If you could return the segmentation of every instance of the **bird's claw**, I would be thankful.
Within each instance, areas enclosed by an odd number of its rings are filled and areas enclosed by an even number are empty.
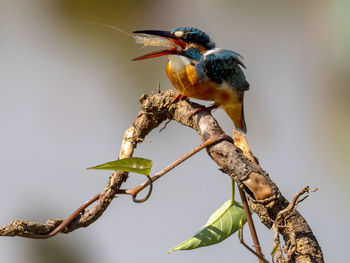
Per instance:
[[[211,113],[211,111],[218,108],[220,106],[216,104],[212,104],[214,105],[207,107],[203,106],[195,110],[195,113],[194,111],[193,115],[196,114],[200,113],[201,112],[206,111],[210,113]]]
[[[175,103],[179,101],[180,100],[186,100],[186,101],[190,99],[186,96],[179,94],[177,96],[176,94],[173,98],[172,104],[173,103]]]

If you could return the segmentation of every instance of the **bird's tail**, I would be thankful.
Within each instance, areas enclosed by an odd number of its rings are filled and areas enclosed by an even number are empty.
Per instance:
[[[234,123],[236,127],[245,133],[247,132],[246,124],[245,122],[243,104],[243,99],[241,103],[237,103],[223,104],[221,106],[231,119]]]

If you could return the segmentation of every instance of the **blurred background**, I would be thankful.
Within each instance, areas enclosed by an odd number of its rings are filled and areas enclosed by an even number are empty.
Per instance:
[[[245,98],[245,107],[249,144],[262,164],[288,200],[305,185],[320,189],[299,205],[299,210],[309,223],[322,248],[327,262],[344,262],[349,255],[344,245],[348,242],[350,215],[349,209],[350,99],[350,33],[349,0],[322,1],[207,1],[200,0],[153,1],[31,0],[0,0],[0,158],[1,162],[0,225],[4,225],[15,219],[45,222],[47,218],[65,218],[82,203],[104,188],[111,172],[85,170],[85,168],[116,159],[124,132],[132,123],[139,110],[138,98],[144,93],[150,94],[156,90],[158,80],[162,89],[172,88],[165,74],[166,58],[135,62],[130,60],[154,49],[141,47],[128,35],[106,28],[87,24],[86,21],[106,23],[130,32],[143,29],[156,29],[167,30],[177,26],[195,26],[208,33],[219,47],[233,50],[245,56],[246,74],[251,87]],[[0,262],[131,262],[221,262],[226,261],[257,262],[256,258],[240,245],[236,235],[218,245],[191,251],[167,253],[169,249],[190,237],[206,223],[208,216],[230,197],[230,179],[221,173],[205,152],[201,152],[157,182],[151,199],[143,204],[134,204],[129,197],[122,196],[115,200],[99,220],[85,229],[80,229],[68,235],[60,235],[48,240],[0,237]],[[153,174],[200,143],[200,139],[194,131],[171,122],[163,132],[153,131],[135,152],[135,156],[140,156],[154,160]],[[267,257],[272,249],[273,233],[260,224],[258,218],[254,216],[264,252]],[[212,113],[228,134],[232,134],[233,124],[220,108]],[[125,187],[131,187],[144,181],[143,176],[131,176]],[[252,244],[247,230],[245,240]]]

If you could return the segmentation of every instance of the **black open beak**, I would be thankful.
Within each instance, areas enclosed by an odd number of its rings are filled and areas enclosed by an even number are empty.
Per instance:
[[[157,36],[161,37],[166,38],[174,43],[178,46],[183,50],[187,47],[187,46],[186,42],[176,38],[170,31],[150,30],[138,30],[140,31],[135,31],[132,33],[140,34],[144,34]],[[181,51],[177,50],[175,47],[171,47],[171,48],[150,53],[133,59],[133,61],[140,60],[168,55],[175,55],[180,53]]]

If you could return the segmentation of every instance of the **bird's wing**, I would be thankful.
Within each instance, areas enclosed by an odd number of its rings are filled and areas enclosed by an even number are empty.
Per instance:
[[[209,78],[213,81],[219,84],[225,81],[232,85],[235,89],[239,90],[244,91],[249,89],[249,85],[243,72],[240,66],[245,67],[241,60],[241,56],[237,53],[229,50],[220,49],[220,50],[213,52],[208,53],[204,58],[204,70]]]

